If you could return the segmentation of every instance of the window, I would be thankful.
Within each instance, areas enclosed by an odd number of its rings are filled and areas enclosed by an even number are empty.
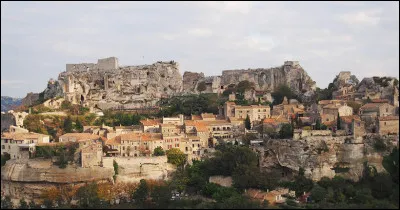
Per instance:
[[[5,145],[2,145],[2,149],[5,149]]]
[[[386,122],[384,122],[384,125],[386,125]]]
[[[193,149],[195,147],[193,143],[192,146]]]
[[[125,150],[125,147],[123,145],[123,150]]]

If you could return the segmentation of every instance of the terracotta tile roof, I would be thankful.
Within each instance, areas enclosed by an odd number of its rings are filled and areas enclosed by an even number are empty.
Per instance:
[[[374,103],[389,103],[389,100],[387,99],[372,99],[371,102]]]
[[[342,121],[343,121],[348,124],[352,123],[353,118],[355,120],[361,120],[359,116],[357,115],[352,115],[350,116],[342,116],[340,117]]]
[[[184,123],[185,126],[195,126],[196,122],[192,120],[185,120]]]
[[[145,126],[153,126],[160,125],[161,123],[161,119],[144,119],[146,120],[141,120],[140,123]]]
[[[383,117],[379,117],[379,121],[388,121],[395,120],[399,120],[399,116],[385,116]]]
[[[384,104],[386,103],[368,103],[360,107],[360,110],[369,111],[375,111],[376,109],[376,112],[378,108]]]
[[[203,124],[207,126],[223,125],[224,124],[231,124],[229,121],[225,120],[216,120],[214,121],[202,121]]]
[[[102,138],[100,136],[88,133],[67,133],[59,137],[62,138],[73,138],[77,140],[78,141],[93,140],[97,140]]]
[[[107,145],[120,145],[121,143],[121,136],[116,136],[116,137],[109,139],[104,143]]]
[[[31,132],[27,133],[16,133],[4,132],[1,137],[4,138],[16,140],[34,139],[36,139],[42,137],[47,136],[47,135],[36,133]]]
[[[201,115],[202,119],[209,118],[215,118],[216,116],[212,113],[202,113]]]
[[[192,115],[191,118],[193,120],[202,120],[202,117],[199,115]]]
[[[161,124],[162,127],[175,127],[175,125],[173,124]]]
[[[265,118],[263,121],[264,124],[276,124],[277,122],[277,120],[273,118]]]
[[[197,132],[207,132],[208,130],[207,126],[203,123],[196,123],[195,127]]]
[[[334,121],[325,121],[321,123],[329,127],[332,126],[336,125],[336,120],[332,120]]]
[[[140,141],[138,140],[144,141],[157,140],[161,140],[162,138],[162,134],[160,133],[128,133],[124,134],[120,134],[121,140],[126,141]]]

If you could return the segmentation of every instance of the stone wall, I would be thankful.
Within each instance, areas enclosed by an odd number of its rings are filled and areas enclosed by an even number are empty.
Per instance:
[[[158,157],[103,157],[103,167],[108,168],[113,168],[113,163],[114,159],[118,164],[119,168],[119,173],[117,176],[117,182],[138,182],[142,179],[152,179],[161,180],[168,179],[170,174],[177,169],[171,164],[167,163],[167,156],[160,156]]]

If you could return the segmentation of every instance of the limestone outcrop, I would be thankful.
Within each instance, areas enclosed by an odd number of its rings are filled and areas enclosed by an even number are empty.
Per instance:
[[[382,164],[382,160],[383,154],[387,155],[389,150],[385,154],[377,153],[369,143],[356,144],[344,143],[346,137],[313,137],[306,140],[266,140],[264,147],[256,148],[260,155],[260,165],[261,169],[271,172],[278,172],[290,177],[297,174],[300,168],[304,168],[306,176],[316,181],[325,176],[332,178],[337,175],[357,181],[361,177],[364,167],[363,163],[367,161],[369,165],[375,166],[379,172],[384,171]]]
[[[187,71],[181,76],[179,68],[179,64],[173,61],[165,62],[159,61],[151,65],[129,66],[119,66],[118,59],[114,57],[99,59],[97,63],[66,64],[66,71],[59,74],[57,81],[50,80],[47,87],[43,93],[43,100],[62,96],[66,100],[76,104],[81,104],[94,110],[95,109],[124,109],[139,108],[155,106],[160,99],[166,97],[184,94],[199,93],[197,88],[200,83],[204,83],[205,87],[204,93],[221,93],[230,86],[238,84],[240,81],[247,80],[255,84],[255,89],[252,91],[272,92],[278,87],[283,84],[287,85],[304,101],[311,100],[315,94],[315,83],[297,61],[286,61],[283,66],[265,69],[261,68],[257,69],[239,70],[224,70],[220,76],[206,76],[202,73],[190,72]],[[38,94],[30,93],[24,100],[24,105],[28,106],[33,104],[39,98]]]
[[[393,77],[373,77],[371,78],[363,78],[363,79],[357,86],[356,88],[358,95],[364,95],[366,99],[368,97],[371,99],[387,99],[392,102],[395,98],[396,93],[398,98],[399,83],[397,79]]]
[[[184,88],[186,92],[197,93],[197,87],[200,82],[205,82],[207,87],[206,92],[212,92],[217,93],[222,92],[230,85],[235,85],[242,81],[247,80],[254,83],[256,91],[260,91],[273,92],[278,87],[283,84],[287,85],[301,98],[306,101],[311,99],[315,94],[316,84],[302,67],[295,61],[287,61],[282,66],[264,69],[264,68],[241,70],[223,70],[221,76],[205,77],[203,75],[190,72],[184,73]]]
[[[179,65],[173,61],[169,62],[158,62],[151,65],[133,66],[129,66],[119,67],[117,58],[108,58],[111,64],[103,64],[100,58],[97,64],[67,64],[67,71],[63,72],[59,75],[58,80],[65,94],[65,99],[76,104],[80,103],[88,107],[94,107],[102,109],[119,108],[127,109],[154,106],[159,99],[163,97],[181,92],[182,86],[182,78],[179,72]]]
[[[112,182],[114,173],[113,169],[100,167],[84,168],[68,165],[66,169],[61,169],[57,166],[53,165],[50,159],[29,159],[24,162],[17,160],[8,160],[5,165],[1,169],[1,187],[2,195],[9,195],[14,202],[16,202],[23,197],[26,200],[41,200],[44,193],[51,188],[70,187],[83,185],[88,182]]]
[[[62,97],[64,96],[62,88],[59,84],[59,82],[52,79],[49,80],[47,87],[44,91],[43,93],[44,95],[44,100],[52,99],[53,98]]]
[[[34,104],[38,101],[39,97],[39,93],[35,93],[32,92],[28,93],[26,97],[22,99],[21,105],[26,106],[30,106]]]

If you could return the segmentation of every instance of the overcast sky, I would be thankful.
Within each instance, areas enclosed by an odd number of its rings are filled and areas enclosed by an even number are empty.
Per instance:
[[[65,70],[65,63],[96,63],[97,59],[114,56],[119,58],[120,65],[134,65],[149,64],[162,60],[166,61],[174,60],[180,63],[181,75],[185,71],[203,72],[207,75],[220,75],[222,70],[246,68],[265,68],[279,66],[286,60],[297,60],[319,87],[325,88],[340,71],[350,71],[359,78],[374,76],[399,76],[399,2],[7,2],[1,1],[1,96],[23,97],[29,92],[42,92],[46,87],[47,81],[51,78],[57,78],[59,73]]]

